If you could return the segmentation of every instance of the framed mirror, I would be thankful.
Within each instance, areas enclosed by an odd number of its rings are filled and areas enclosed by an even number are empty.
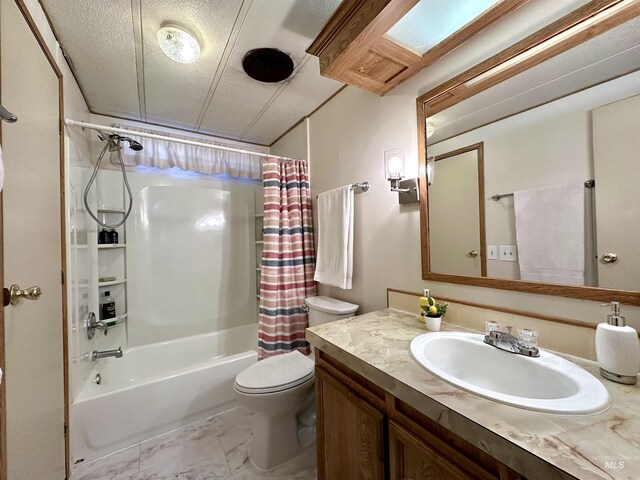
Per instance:
[[[604,301],[615,300],[640,306],[640,257],[634,253],[640,233],[640,190],[635,183],[640,179],[640,135],[640,1],[593,1],[417,99],[419,151],[423,162],[421,174],[422,279]],[[480,145],[483,169],[476,171],[472,159],[464,159],[473,145]],[[433,181],[428,185],[427,161],[431,156],[438,160],[431,163]],[[461,246],[475,242],[479,249]]]

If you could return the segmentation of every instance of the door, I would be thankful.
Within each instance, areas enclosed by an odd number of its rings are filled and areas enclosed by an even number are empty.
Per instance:
[[[640,177],[640,136],[637,129],[640,124],[640,96],[634,96],[593,110],[593,133],[596,210],[598,269],[598,283],[600,287],[635,291],[640,290],[640,255],[638,255],[638,240],[640,236],[640,189],[637,184]],[[608,253],[616,254],[618,260],[608,263],[604,255]]]
[[[322,370],[316,368],[317,417],[318,439],[318,480],[346,479],[353,480],[381,480],[385,478],[384,470],[385,460],[384,415],[372,406],[352,393],[343,385]]]
[[[7,480],[56,480],[65,478],[65,386],[63,352],[64,328],[62,270],[61,175],[60,74],[54,63],[49,60],[22,11],[23,3],[12,0],[0,0],[0,103],[19,118],[15,124],[2,123],[1,138],[6,180],[2,194],[3,275],[5,288],[15,283],[24,288],[38,285],[44,294],[37,300],[22,300],[16,305],[5,306],[1,320],[4,328],[3,392],[2,428]]]
[[[390,422],[389,433],[390,455],[390,480],[420,480],[424,479],[437,480],[466,480],[477,477],[466,473],[416,437],[395,423]]]
[[[476,145],[435,157],[434,181],[428,188],[429,250],[429,270],[433,273],[475,276],[486,276],[486,264],[484,248],[484,201],[482,197],[483,169],[481,147]]]

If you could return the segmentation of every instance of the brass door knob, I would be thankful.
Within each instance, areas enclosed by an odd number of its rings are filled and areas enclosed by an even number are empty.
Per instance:
[[[478,256],[478,251],[474,250],[470,250],[467,254],[471,257],[475,258],[476,257]]]
[[[23,297],[28,300],[38,300],[42,294],[42,289],[38,286],[33,286],[26,289],[22,290],[19,285],[13,284],[9,290],[9,303],[12,305],[17,305]]]

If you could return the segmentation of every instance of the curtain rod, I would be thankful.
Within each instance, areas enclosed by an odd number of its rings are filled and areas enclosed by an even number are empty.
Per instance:
[[[202,142],[188,140],[150,133],[134,131],[121,128],[111,127],[69,119],[65,119],[65,125],[91,129],[93,130],[124,134],[160,140],[183,144],[234,152],[241,153],[263,157],[269,157],[287,161],[296,160],[292,158],[274,155],[267,153],[258,152],[236,148],[214,145]]]

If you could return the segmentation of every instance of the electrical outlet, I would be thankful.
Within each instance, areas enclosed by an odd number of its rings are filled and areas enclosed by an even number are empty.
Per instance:
[[[497,260],[498,258],[497,251],[497,247],[493,245],[489,245],[488,247],[487,245],[487,259],[492,260]]]
[[[499,259],[502,261],[517,262],[517,253],[516,246],[499,246]]]

